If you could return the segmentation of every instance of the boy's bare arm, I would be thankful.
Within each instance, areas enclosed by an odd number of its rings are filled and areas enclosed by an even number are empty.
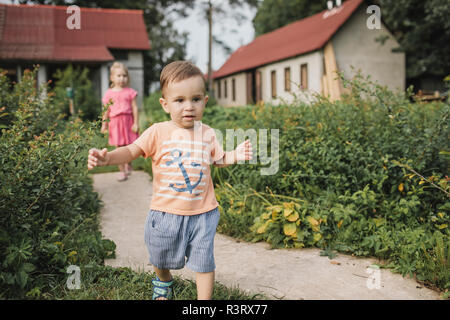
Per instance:
[[[214,162],[213,165],[220,168],[227,167],[235,163],[236,162],[236,158],[235,151],[237,150],[232,150],[234,151],[226,152],[225,153],[224,157],[217,162]]]
[[[106,148],[99,150],[94,148],[89,150],[88,163],[88,169],[92,169],[97,166],[116,165],[120,164],[129,163],[133,160],[144,154],[143,150],[135,144],[130,144],[130,145],[118,148],[108,153]]]
[[[247,140],[242,143],[234,150],[229,152],[225,152],[224,156],[220,161],[213,163],[213,165],[220,168],[229,166],[236,163],[237,161],[244,160],[251,160],[252,158],[252,146],[250,140]]]

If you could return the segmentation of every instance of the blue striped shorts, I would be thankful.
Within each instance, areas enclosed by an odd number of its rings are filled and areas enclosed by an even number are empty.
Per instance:
[[[218,208],[201,214],[189,216],[185,216],[173,214],[155,210],[150,210],[147,217],[145,228],[145,241],[150,257],[150,263],[160,269],[181,269],[186,265],[188,268],[196,272],[211,272],[215,270],[214,251],[214,239],[220,215]]]

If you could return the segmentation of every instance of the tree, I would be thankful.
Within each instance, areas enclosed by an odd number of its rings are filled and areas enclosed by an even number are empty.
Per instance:
[[[213,98],[214,94],[212,83],[212,49],[213,43],[220,45],[224,50],[230,53],[231,51],[229,47],[222,41],[218,37],[214,36],[212,32],[213,22],[213,14],[214,12],[221,15],[225,15],[225,11],[223,8],[223,1],[219,4],[214,4],[212,0],[207,0],[204,11],[205,13],[205,18],[208,22],[208,89]],[[258,0],[228,0],[228,4],[233,8],[237,8],[238,7],[246,4],[251,6],[256,7],[258,3]],[[242,15],[238,14],[240,13],[235,11],[234,16],[238,23],[239,24],[242,19]]]
[[[450,73],[450,6],[448,0],[376,0],[375,3],[380,6],[383,20],[399,42],[402,50],[406,53],[407,77],[410,79],[428,75],[436,76],[442,79]]]
[[[259,6],[253,22],[255,30],[255,36],[258,36],[274,30],[293,22],[312,15],[325,9],[326,7],[327,0],[312,1],[306,0],[291,0],[287,1],[283,0],[264,0]]]

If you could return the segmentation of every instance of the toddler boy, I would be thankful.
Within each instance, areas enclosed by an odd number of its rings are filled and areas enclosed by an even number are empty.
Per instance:
[[[167,65],[161,73],[160,80],[162,96],[159,101],[165,112],[170,114],[171,120],[154,124],[144,131],[140,137],[130,145],[112,151],[93,149],[89,150],[88,169],[99,166],[128,163],[142,155],[152,159],[153,184],[153,195],[145,229],[145,241],[157,278],[154,282],[153,299],[169,299],[172,295],[172,280],[171,269],[181,269],[185,265],[196,273],[197,299],[211,299],[213,288],[215,271],[214,252],[214,238],[219,218],[218,206],[210,173],[210,164],[221,167],[233,164],[240,160],[252,160],[252,147],[250,141],[246,140],[233,151],[224,152],[217,140],[214,130],[201,122],[203,112],[208,100],[205,89],[205,83],[202,72],[192,63],[184,61],[177,61]]]

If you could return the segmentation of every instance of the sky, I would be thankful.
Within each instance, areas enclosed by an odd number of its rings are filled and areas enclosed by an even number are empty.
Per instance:
[[[233,8],[227,5],[227,1],[221,1],[217,0],[212,3],[221,5],[225,12],[225,15],[213,14],[213,34],[234,51],[241,46],[249,43],[253,40],[254,34],[254,30],[252,20],[256,13],[256,9],[245,5],[239,7]],[[195,63],[203,72],[207,73],[208,55],[208,25],[202,14],[202,4],[207,1],[198,0],[194,9],[188,11],[188,17],[183,19],[178,19],[174,21],[174,26],[181,32],[185,31],[189,33],[187,48],[187,58]],[[213,55],[212,64],[213,70],[217,70],[227,61],[228,55],[217,45],[213,45]],[[242,14],[245,18],[239,26],[237,22],[233,17],[238,14]]]
[[[248,44],[253,40],[254,34],[254,29],[252,24],[252,20],[256,13],[256,9],[245,5],[234,8],[227,5],[228,1],[218,0],[212,0],[214,5],[219,5],[225,10],[225,15],[214,14],[213,17],[213,34],[234,51],[242,45]],[[195,8],[187,11],[188,17],[180,19],[180,18],[174,20],[174,25],[176,29],[182,32],[188,32],[187,55],[187,59],[193,61],[203,72],[207,73],[208,55],[208,25],[201,11],[206,2],[205,0],[196,0]],[[217,70],[227,61],[228,55],[218,46],[213,44],[213,70]],[[237,20],[233,18],[239,14],[246,18],[238,25]],[[12,0],[0,0],[0,3],[12,4]]]

